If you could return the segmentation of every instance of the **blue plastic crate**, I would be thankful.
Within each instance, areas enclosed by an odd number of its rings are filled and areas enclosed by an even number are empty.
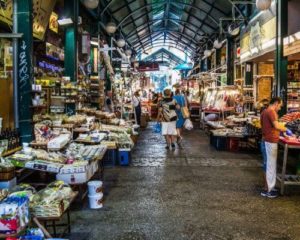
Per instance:
[[[105,154],[103,160],[104,167],[112,167],[116,165],[117,163],[117,150],[113,149],[108,149]]]
[[[219,151],[223,151],[227,150],[227,145],[228,147],[227,141],[227,137],[218,136],[214,136],[214,143],[213,143],[215,148],[217,148],[215,149]]]
[[[131,160],[131,150],[129,149],[119,149],[118,155],[119,165],[124,166],[128,166],[130,164]]]

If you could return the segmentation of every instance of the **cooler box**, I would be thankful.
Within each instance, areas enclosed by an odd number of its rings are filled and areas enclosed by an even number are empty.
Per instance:
[[[119,149],[118,160],[119,160],[119,164],[122,166],[128,166],[130,164],[131,160],[131,150],[129,149]]]

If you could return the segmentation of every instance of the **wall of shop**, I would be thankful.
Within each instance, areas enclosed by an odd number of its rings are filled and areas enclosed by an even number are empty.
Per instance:
[[[299,0],[289,0],[288,9],[288,35],[295,34],[293,33],[299,32],[300,28],[300,7]]]
[[[274,75],[274,64],[264,63],[259,63],[258,66],[258,75]]]
[[[3,124],[2,128],[4,129],[9,128],[13,128],[14,124],[13,105],[13,100],[12,95],[13,97],[13,93],[12,76],[5,78],[0,78],[0,117],[3,118]]]

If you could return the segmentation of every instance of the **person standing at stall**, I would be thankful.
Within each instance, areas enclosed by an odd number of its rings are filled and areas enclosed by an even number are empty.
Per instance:
[[[141,112],[142,114],[141,101],[139,91],[137,91],[134,93],[133,100],[133,104],[136,116],[136,121],[138,122],[136,122],[139,126],[141,123]]]
[[[159,107],[158,112],[158,116],[157,121],[160,121],[162,124],[162,134],[165,138],[167,144],[166,149],[171,149],[169,148],[175,149],[175,143],[177,134],[176,127],[177,114],[176,113],[176,106],[177,104],[175,100],[171,97],[171,93],[172,93],[170,89],[165,89],[164,92],[164,98],[158,104]]]
[[[262,112],[261,117],[262,135],[261,148],[264,162],[263,165],[265,181],[265,189],[261,192],[261,196],[270,198],[274,198],[278,196],[278,192],[275,190],[276,178],[277,160],[278,144],[279,140],[280,132],[284,132],[288,129],[278,123],[278,112],[281,108],[283,103],[281,98],[277,97],[271,98],[270,105]]]
[[[111,113],[115,112],[114,111],[113,103],[112,98],[112,91],[108,91],[106,94],[105,103],[105,111]]]

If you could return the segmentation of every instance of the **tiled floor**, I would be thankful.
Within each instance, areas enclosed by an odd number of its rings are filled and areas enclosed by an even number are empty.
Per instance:
[[[112,239],[121,240],[135,239],[140,240],[148,239],[193,240],[220,240],[285,240],[300,239],[300,193],[295,191],[290,191],[289,195],[272,200],[260,197],[259,192],[262,182],[262,172],[260,166],[260,156],[256,154],[247,154],[223,152],[219,152],[210,147],[208,137],[200,129],[185,133],[185,138],[182,149],[171,151],[166,151],[164,140],[160,135],[153,133],[151,127],[142,132],[139,141],[132,154],[132,163],[130,167],[118,167],[105,169],[105,199],[104,208],[100,210],[89,210],[86,202],[81,206],[77,206],[72,213],[72,219],[73,227],[70,239],[79,240],[83,239],[96,240],[101,239],[108,240]]]

